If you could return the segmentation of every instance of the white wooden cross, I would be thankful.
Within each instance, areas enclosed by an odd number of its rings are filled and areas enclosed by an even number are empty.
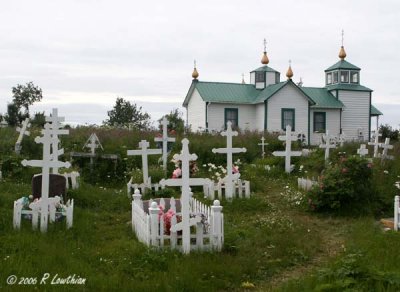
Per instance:
[[[380,143],[379,147],[383,149],[381,156],[381,158],[382,160],[387,159],[392,159],[395,158],[391,155],[388,155],[388,151],[389,149],[393,149],[393,145],[390,145],[390,138],[386,138],[385,141],[385,143]]]
[[[163,133],[162,138],[158,137],[154,138],[154,141],[157,142],[162,142],[163,148],[162,147],[163,163],[163,167],[165,174],[167,170],[167,165],[168,147],[168,142],[175,142],[175,138],[169,137],[168,136],[168,128],[167,130],[168,121],[166,117],[164,116],[162,121],[163,129]]]
[[[346,137],[344,133],[340,133],[342,134],[339,134],[338,140],[340,147],[343,147],[345,140],[346,142]]]
[[[336,144],[334,140],[333,141],[333,137],[329,135],[329,131],[327,130],[325,135],[323,135],[324,141],[325,139],[325,144],[323,144],[323,141],[319,146],[319,148],[325,148],[325,161],[327,162],[329,155],[330,149],[332,149],[336,148]]]
[[[20,163],[24,166],[42,167],[42,186],[41,199],[42,203],[41,208],[41,213],[40,228],[42,232],[47,232],[49,209],[49,202],[48,198],[49,194],[49,178],[50,168],[59,167],[63,167],[70,168],[70,162],[53,161],[50,151],[51,145],[55,138],[58,142],[58,138],[52,137],[51,132],[51,127],[49,123],[46,123],[42,131],[43,137],[36,137],[34,142],[43,144],[43,160],[29,160],[31,161],[24,160]]]
[[[182,230],[182,244],[183,252],[187,254],[190,252],[190,226],[196,224],[199,218],[190,218],[190,207],[189,203],[190,197],[190,186],[197,185],[199,184],[204,185],[206,179],[190,178],[190,166],[189,168],[190,161],[194,161],[198,159],[196,154],[190,154],[188,146],[189,144],[189,140],[185,138],[182,141],[182,149],[181,154],[176,154],[173,156],[174,160],[178,160],[181,161],[182,174],[181,179],[171,179],[163,180],[159,183],[162,185],[173,186],[182,185],[181,204],[181,209],[182,221],[175,226],[174,231]]]
[[[299,151],[291,151],[291,144],[293,141],[297,141],[298,138],[296,134],[292,134],[291,131],[291,126],[287,124],[286,128],[286,132],[285,136],[278,136],[279,141],[285,141],[286,143],[286,147],[285,151],[274,151],[272,154],[275,156],[284,156],[285,158],[285,171],[286,173],[290,173],[292,169],[291,168],[291,157],[294,156],[301,156],[303,152]]]
[[[373,145],[374,147],[374,153],[373,157],[376,158],[379,156],[379,152],[378,154],[379,149],[379,145],[380,145],[379,141],[379,137],[383,135],[378,132],[380,131],[375,131],[374,136],[374,142],[368,142],[368,145]]]
[[[147,184],[148,180],[148,155],[151,155],[162,154],[162,150],[160,149],[151,149],[147,148],[151,145],[148,144],[150,143],[145,140],[141,140],[141,142],[139,142],[139,148],[141,148],[141,150],[128,150],[127,153],[128,156],[135,155],[141,155],[142,157],[142,162],[143,182],[145,184]]]
[[[103,148],[101,144],[99,139],[95,133],[92,133],[84,145],[82,149],[87,148],[91,149],[90,150],[92,155],[95,156],[95,152],[96,148],[101,148],[103,151]]]
[[[65,129],[60,129],[64,126],[60,123],[65,121],[65,117],[58,117],[58,111],[55,107],[54,109],[53,107],[51,116],[45,118],[46,122],[50,122],[51,124],[50,123],[51,134],[53,138],[58,138],[58,135],[67,135],[69,134],[69,130]],[[64,149],[58,149],[59,143],[58,139],[53,139],[52,142],[51,150],[52,160],[54,161],[58,161],[58,156],[64,154]],[[52,169],[52,173],[54,174],[58,174],[58,167],[53,167]]]
[[[359,149],[357,149],[357,154],[361,155],[359,156],[362,157],[363,157],[368,154],[368,149],[366,148],[366,144],[361,144]]]
[[[232,154],[246,152],[246,148],[233,148],[232,143],[232,137],[238,135],[238,131],[232,131],[232,124],[229,120],[227,123],[227,130],[221,133],[222,136],[226,136],[227,142],[226,148],[213,148],[212,151],[214,153],[218,153],[227,154],[227,174],[225,180],[225,195],[227,199],[233,198],[234,183],[233,168],[233,161]]]
[[[264,158],[265,154],[265,146],[270,144],[266,143],[265,144],[265,139],[263,136],[261,139],[261,143],[258,143],[258,146],[259,144],[262,148],[262,158]]]
[[[26,118],[22,123],[21,128],[19,127],[16,128],[16,131],[20,133],[19,134],[17,141],[15,145],[15,152],[18,154],[20,154],[21,147],[21,143],[24,135],[29,136],[30,134],[30,132],[26,130],[32,125],[29,122],[29,118]]]

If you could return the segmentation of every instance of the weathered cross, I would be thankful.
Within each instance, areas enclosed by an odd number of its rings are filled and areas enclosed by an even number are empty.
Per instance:
[[[265,154],[265,146],[270,145],[267,143],[265,143],[265,139],[263,136],[261,139],[261,143],[258,143],[258,146],[259,144],[262,148],[262,158],[264,158]]]
[[[163,168],[166,175],[167,168],[167,164],[168,148],[168,142],[175,142],[175,138],[169,137],[168,136],[168,128],[167,130],[168,121],[166,117],[164,115],[162,122],[163,129],[163,133],[162,137],[163,138],[159,137],[154,138],[154,141],[157,142],[162,142],[162,146],[163,164]]]
[[[323,144],[323,141],[319,146],[319,148],[325,148],[325,161],[327,162],[329,155],[330,149],[334,149],[336,148],[336,144],[334,140],[333,141],[333,137],[329,135],[329,131],[327,130],[325,135],[323,135],[324,141],[325,139],[325,144]]]
[[[392,159],[395,158],[391,155],[388,155],[388,151],[389,149],[393,149],[393,145],[390,145],[390,138],[386,138],[385,141],[385,143],[380,143],[379,147],[383,149],[381,156],[381,158],[382,160],[387,159]]]
[[[376,158],[379,156],[379,152],[378,154],[379,149],[379,145],[380,145],[379,141],[379,137],[383,135],[378,132],[380,131],[376,131],[374,134],[374,142],[368,142],[368,145],[373,145],[374,147],[374,153],[373,157]]]
[[[66,121],[64,117],[58,117],[58,111],[55,107],[54,109],[53,107],[51,116],[45,118],[46,122],[51,122],[50,126],[52,138],[58,138],[58,135],[67,135],[69,134],[69,130],[65,129],[61,129],[62,127],[61,121],[62,122]],[[64,154],[64,149],[58,149],[59,143],[58,139],[52,139],[51,154],[53,162],[54,161],[58,161],[58,156]],[[54,174],[58,174],[58,167],[53,167],[52,169],[52,173]]]
[[[95,152],[96,148],[101,148],[103,151],[103,148],[101,144],[99,139],[95,133],[92,133],[84,145],[82,149],[87,148],[91,149],[90,150],[92,155],[95,156]]]
[[[174,160],[180,160],[182,169],[182,175],[181,179],[169,179],[160,181],[160,185],[175,186],[182,185],[181,204],[181,211],[182,221],[175,226],[174,230],[182,230],[182,247],[184,253],[190,253],[190,226],[198,222],[198,218],[190,218],[190,186],[199,185],[199,184],[204,185],[207,179],[195,178],[190,178],[190,166],[189,168],[190,161],[194,161],[198,159],[196,154],[190,154],[188,146],[189,144],[189,140],[185,138],[182,141],[182,149],[181,154],[176,154],[173,156]]]
[[[36,137],[34,142],[43,144],[43,160],[24,160],[20,163],[24,166],[42,167],[42,186],[41,199],[42,203],[41,208],[41,217],[40,228],[42,232],[46,232],[47,230],[49,210],[49,202],[48,198],[49,194],[49,178],[50,168],[58,167],[63,167],[70,168],[70,162],[53,161],[52,156],[50,152],[51,145],[55,139],[58,143],[58,138],[52,137],[51,132],[51,127],[49,123],[46,123],[42,131],[43,137]]]
[[[292,134],[291,131],[291,126],[287,124],[286,128],[286,132],[285,136],[278,136],[279,141],[285,141],[286,145],[286,147],[285,151],[274,151],[272,154],[275,156],[284,156],[285,158],[285,172],[290,174],[291,170],[291,157],[294,156],[301,156],[303,152],[299,151],[291,151],[291,144],[293,141],[297,141],[298,138],[296,134]]]
[[[357,154],[361,155],[359,156],[362,157],[363,157],[368,154],[369,151],[368,150],[366,147],[366,144],[361,144],[359,149],[357,149]]]
[[[212,151],[214,153],[218,153],[227,154],[227,174],[225,178],[224,177],[225,183],[225,195],[227,199],[231,199],[233,196],[234,185],[233,166],[233,161],[232,154],[246,152],[246,148],[233,148],[232,143],[232,137],[238,135],[238,131],[232,131],[232,124],[229,120],[227,123],[227,130],[221,133],[222,136],[226,136],[227,142],[226,148],[213,148]]]
[[[139,142],[139,148],[141,148],[141,150],[128,150],[127,153],[128,156],[135,155],[141,155],[142,157],[142,163],[143,179],[143,183],[147,185],[148,179],[148,155],[152,155],[161,154],[163,150],[159,149],[149,149],[150,143],[145,140],[141,140],[141,142]]]
[[[29,118],[26,118],[22,123],[21,128],[19,127],[16,128],[16,131],[20,133],[19,134],[17,141],[15,145],[15,150],[16,154],[20,154],[21,147],[21,143],[24,135],[29,136],[31,132],[27,131],[27,128],[29,128],[31,124],[29,122]]]

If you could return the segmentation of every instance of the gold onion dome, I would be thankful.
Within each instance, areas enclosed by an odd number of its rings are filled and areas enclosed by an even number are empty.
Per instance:
[[[195,80],[196,79],[199,77],[199,74],[195,66],[192,74],[192,76]]]
[[[287,78],[290,79],[293,77],[293,72],[291,66],[290,64],[286,74]]]
[[[268,52],[264,51],[261,61],[262,64],[267,65],[269,62],[268,55],[267,57],[267,53]]]
[[[339,55],[338,55],[341,60],[344,60],[346,56],[346,54],[345,50],[343,46],[342,45],[339,53]]]

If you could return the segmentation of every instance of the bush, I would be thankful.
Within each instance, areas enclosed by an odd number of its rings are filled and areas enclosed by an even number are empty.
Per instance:
[[[376,203],[378,198],[375,193],[371,182],[372,176],[372,164],[365,159],[354,156],[348,158],[341,156],[337,163],[332,164],[327,167],[324,173],[321,177],[319,185],[315,187],[310,191],[308,201],[311,209],[317,211],[326,211],[346,214],[369,213],[373,208],[374,203]]]

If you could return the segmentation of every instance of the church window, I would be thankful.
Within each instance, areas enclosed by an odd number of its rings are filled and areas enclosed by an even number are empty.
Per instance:
[[[333,83],[338,83],[338,72],[336,71],[332,73],[333,75]]]
[[[327,73],[327,84],[331,84],[332,82],[332,73]]]
[[[314,132],[317,132],[324,133],[326,129],[326,113],[324,112],[314,112]]]
[[[340,74],[340,82],[344,83],[348,83],[349,81],[349,71],[341,71]]]
[[[236,108],[225,108],[225,130],[227,126],[227,122],[229,122],[229,120],[232,124],[232,128],[237,128],[238,126],[238,109]]]
[[[265,82],[265,72],[254,72],[256,73],[255,76],[255,81],[258,82]]]
[[[295,129],[295,109],[289,108],[282,108],[281,113],[281,126],[282,130],[286,130],[286,126],[289,125],[290,125],[293,132]]]
[[[351,82],[352,83],[356,83],[360,82],[358,80],[358,72],[351,72],[350,76]]]

